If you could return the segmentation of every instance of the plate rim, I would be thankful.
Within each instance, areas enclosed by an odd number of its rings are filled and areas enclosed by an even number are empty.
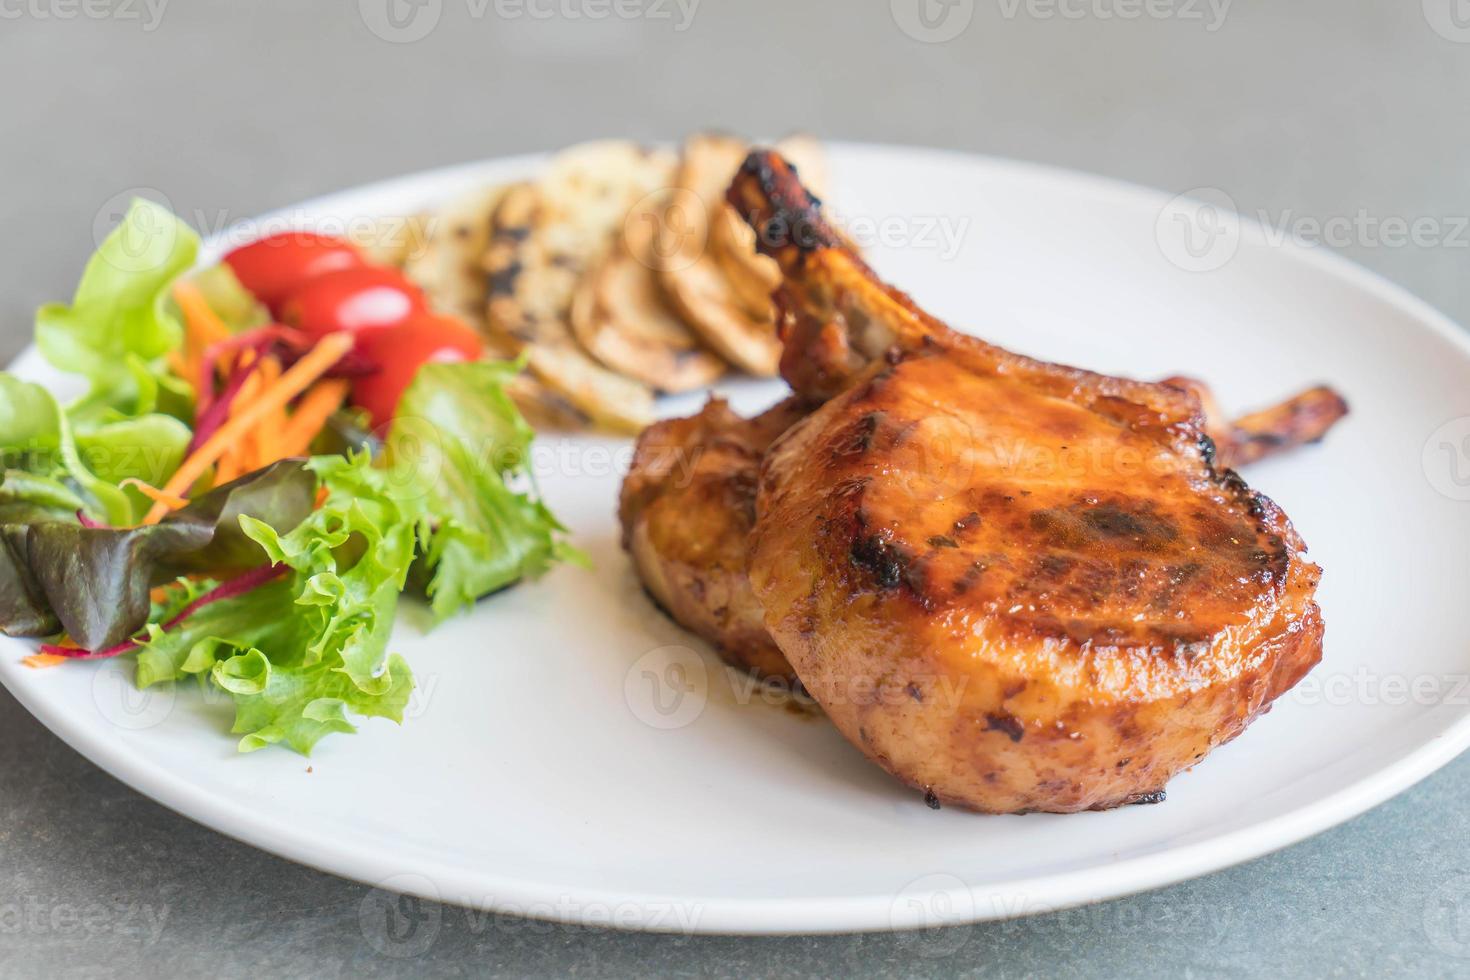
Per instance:
[[[224,793],[205,789],[168,769],[130,756],[72,715],[48,710],[9,661],[0,657],[0,682],[34,718],[78,753],[126,785],[187,819],[278,857],[374,888],[391,879],[394,891],[475,910],[576,924],[608,926],[605,916],[590,917],[587,910],[625,906],[698,908],[698,922],[691,927],[641,921],[617,926],[638,931],[723,935],[799,935],[894,931],[893,894],[790,898],[699,898],[621,892],[508,877],[418,858],[393,872],[370,852],[281,817],[251,816]],[[1412,787],[1470,748],[1470,713],[1461,713],[1438,731],[1364,777],[1265,822],[1192,843],[1081,870],[1014,879],[1003,884],[930,890],[926,895],[968,900],[975,911],[945,924],[963,924],[1044,914],[1164,887],[1256,859],[1338,826]],[[920,145],[826,140],[835,157],[844,153],[899,159],[929,158],[1021,177],[1039,176],[1155,207],[1179,195],[1128,181],[1051,164]],[[1287,241],[1274,247],[1293,261],[1311,264],[1344,287],[1366,292],[1402,311],[1470,359],[1470,336],[1445,314],[1398,284],[1323,246]],[[324,193],[235,222],[204,239],[200,261],[210,261],[241,223],[278,220],[292,213],[320,212],[344,197],[384,195],[407,183],[433,184],[465,179],[485,169],[528,170],[550,157],[549,151],[493,157],[410,172]],[[32,343],[7,368],[36,356]],[[572,895],[576,911],[555,912]],[[0,648],[25,641],[0,636]],[[1258,227],[1257,221],[1241,214],[1242,227]],[[1025,899],[1021,908],[1007,904],[1012,895]]]

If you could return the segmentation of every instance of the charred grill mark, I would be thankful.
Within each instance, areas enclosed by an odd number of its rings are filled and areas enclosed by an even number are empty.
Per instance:
[[[963,535],[965,531],[972,527],[977,526],[981,523],[981,517],[976,511],[971,512],[955,521],[953,525],[953,533],[958,536]]]
[[[732,476],[726,484],[730,506],[741,514],[744,526],[748,529],[753,526],[756,518],[757,478],[754,472],[743,472]]]
[[[862,456],[873,447],[876,434],[884,418],[884,412],[874,411],[863,416],[850,426],[847,431],[838,437],[830,454],[835,462]]]
[[[1050,547],[1069,550],[1080,550],[1102,544],[1132,548],[1146,552],[1164,551],[1179,540],[1180,532],[1171,520],[1154,512],[1151,503],[1139,502],[1131,509],[1119,503],[1101,503],[1085,498],[1079,502],[1064,508],[1049,508],[1032,512],[1028,519],[1030,529],[1043,537]]]
[[[793,167],[779,155],[769,150],[755,150],[748,155],[727,194],[727,201],[751,223],[757,234],[758,247],[763,254],[770,254],[792,246],[803,254],[822,248],[840,247],[840,240],[820,215],[820,201],[802,186]]]
[[[513,260],[507,264],[493,269],[488,276],[488,287],[491,294],[497,296],[512,295],[515,290],[516,281],[523,271],[523,266],[519,260]]]
[[[894,373],[892,367],[888,366],[874,374],[866,381],[853,390],[850,403],[855,406],[867,402],[875,401],[892,378]]]
[[[1162,789],[1137,795],[1130,798],[1127,802],[1128,805],[1149,805],[1163,803],[1166,799],[1166,791]]]
[[[982,560],[977,560],[970,565],[954,583],[953,590],[957,596],[962,596],[972,588],[989,568],[989,564]]]
[[[1115,505],[1102,504],[1086,512],[1084,519],[1089,527],[1107,537],[1125,537],[1134,539],[1140,547],[1148,547],[1152,541],[1161,544],[1173,541],[1178,538],[1178,531],[1172,523],[1159,516],[1145,513],[1131,514]]]
[[[1256,493],[1251,490],[1242,477],[1234,469],[1227,469],[1219,473],[1219,482],[1222,487],[1238,498],[1248,507],[1260,507],[1260,502]]]
[[[867,572],[879,587],[886,589],[893,588],[905,582],[912,556],[900,545],[894,542],[885,533],[875,533],[861,536],[855,539],[850,551],[850,559],[853,565]]]
[[[1077,564],[1076,560],[1066,556],[1053,554],[1041,556],[1036,563],[1034,573],[1034,579],[1044,582],[1056,583],[1064,580]]]
[[[958,544],[953,537],[942,535],[937,535],[929,537],[927,542],[931,547],[938,548],[958,548]]]
[[[1208,435],[1202,432],[1198,436],[1198,447],[1206,467],[1214,468],[1218,455],[1217,447],[1213,439]]]
[[[1197,576],[1203,567],[1198,562],[1187,562],[1179,565],[1165,565],[1162,583],[1149,600],[1150,608],[1157,611],[1166,612],[1172,609],[1184,585],[1191,579]]]
[[[1000,713],[987,714],[985,731],[997,731],[1007,736],[1012,742],[1017,743],[1022,740],[1024,733],[1024,728],[1020,721],[1010,714]]]

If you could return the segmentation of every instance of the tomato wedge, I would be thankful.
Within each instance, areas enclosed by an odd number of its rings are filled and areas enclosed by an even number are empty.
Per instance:
[[[354,381],[352,397],[354,403],[368,411],[377,426],[392,420],[404,392],[422,365],[431,362],[453,362],[477,359],[482,354],[482,343],[476,331],[456,318],[430,312],[421,312],[400,326],[361,332],[357,334],[357,349],[379,369]]]
[[[397,327],[427,310],[423,292],[395,269],[384,266],[360,266],[321,274],[300,284],[281,304],[280,317],[287,324],[318,338],[337,332],[359,333]]]
[[[365,260],[357,249],[344,239],[303,231],[278,233],[237,248],[225,255],[223,261],[231,267],[240,283],[275,314],[288,295],[308,279],[337,270],[365,266]]]

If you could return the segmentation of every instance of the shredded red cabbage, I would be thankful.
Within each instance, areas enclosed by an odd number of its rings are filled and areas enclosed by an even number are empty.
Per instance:
[[[272,564],[252,570],[223,583],[191,602],[176,615],[163,624],[162,629],[166,631],[183,621],[200,609],[215,602],[235,597],[250,591],[285,574],[290,568],[284,564]],[[140,646],[140,641],[135,638],[98,651],[90,651],[52,644],[42,644],[40,653],[78,660],[91,660],[112,658],[130,652]]]

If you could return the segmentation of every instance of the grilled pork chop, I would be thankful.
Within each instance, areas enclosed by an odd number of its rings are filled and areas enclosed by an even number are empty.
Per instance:
[[[820,402],[792,397],[752,420],[737,416],[723,401],[713,400],[696,416],[655,423],[641,434],[619,504],[624,543],[649,594],[674,620],[709,641],[729,664],[792,685],[799,683],[796,673],[765,629],[762,609],[748,583],[747,540],[754,524],[754,492],[761,459],[774,440]],[[1215,443],[1217,468],[1244,465],[1320,439],[1348,411],[1343,399],[1327,387],[1314,387],[1270,408],[1230,421],[1221,413],[1210,390],[1200,381],[1176,376],[1163,382],[1198,396],[1205,414],[1205,430]],[[791,357],[786,368],[796,381],[819,398],[823,390],[804,378],[810,366],[807,358]],[[917,344],[937,325],[929,321],[897,338],[900,343]],[[853,352],[854,371],[883,349],[881,343]],[[798,308],[782,306],[783,321],[792,324],[802,315]],[[779,294],[785,305],[801,301],[800,291],[793,288]],[[802,340],[793,338],[793,348],[810,352]]]
[[[1196,395],[1177,387],[1126,380],[1036,361],[954,332],[879,280],[832,232],[783,160],[757,152],[745,164],[728,197],[782,268],[783,373],[801,396],[826,403],[786,431],[762,458],[748,570],[768,630],[804,685],[850,742],[929,800],[988,812],[1071,811],[1158,799],[1168,779],[1241,731],[1320,660],[1323,623],[1314,596],[1319,573],[1284,513],[1216,460]]]
[[[765,628],[763,611],[750,588],[747,571],[747,541],[754,524],[755,489],[761,461],[771,442],[812,410],[802,399],[789,398],[756,418],[739,417],[723,400],[712,399],[697,415],[655,423],[641,433],[619,503],[624,546],[651,597],[673,620],[711,643],[728,664],[793,688],[800,680]],[[1171,378],[1166,383],[1196,393],[1206,407],[1206,430],[1217,444],[1217,466],[1232,467],[1259,460],[1317,440],[1347,412],[1345,402],[1329,388],[1314,387],[1274,407],[1223,423],[1208,388],[1193,379]]]
[[[808,413],[803,401],[791,397],[751,420],[736,415],[723,400],[711,400],[698,415],[653,424],[639,437],[630,469],[622,487],[619,510],[624,544],[648,593],[675,621],[711,642],[728,663],[761,676],[796,681],[794,672],[765,629],[762,610],[751,589],[747,573],[747,542],[755,521],[755,494],[760,461],[770,443]]]

